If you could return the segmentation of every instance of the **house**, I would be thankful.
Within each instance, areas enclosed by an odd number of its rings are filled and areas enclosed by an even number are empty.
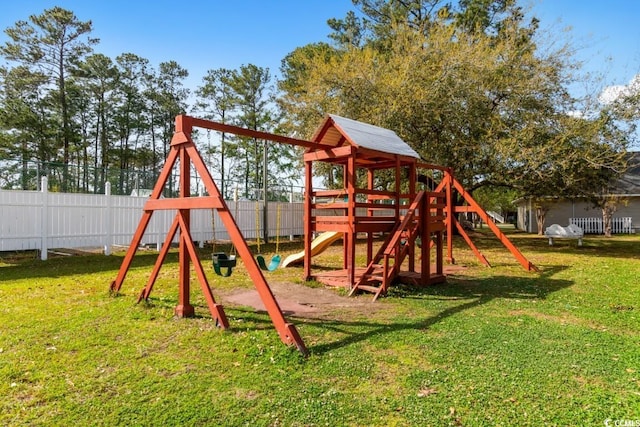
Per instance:
[[[619,204],[614,216],[613,233],[640,233],[640,152],[631,152],[630,157],[630,166],[624,175],[616,182],[612,194],[621,197],[623,201]],[[602,208],[594,207],[592,203],[583,197],[577,197],[572,199],[550,196],[543,199],[549,208],[545,218],[545,228],[555,223],[565,227],[571,223],[576,224],[584,228],[585,233],[602,234]],[[513,201],[517,208],[517,220],[516,227],[521,230],[532,233],[538,233],[535,204],[538,199],[531,197],[524,197]]]

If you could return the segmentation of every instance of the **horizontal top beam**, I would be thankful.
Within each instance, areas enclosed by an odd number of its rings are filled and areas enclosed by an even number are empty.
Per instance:
[[[439,165],[427,163],[420,161],[416,163],[416,167],[419,169],[433,169],[443,171],[450,173],[451,173],[451,169],[452,168]]]
[[[331,146],[316,143],[311,141],[269,133],[269,132],[258,131],[198,118],[185,115],[180,115],[176,117],[176,132],[182,131],[191,133],[193,127],[203,128],[227,133],[242,136],[276,142],[318,150],[325,150],[335,148]]]

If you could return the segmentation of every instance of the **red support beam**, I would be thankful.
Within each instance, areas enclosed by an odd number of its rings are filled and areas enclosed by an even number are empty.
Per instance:
[[[366,261],[368,265],[373,257],[373,233],[367,232]],[[375,179],[374,171],[371,169],[367,169],[367,189],[373,192]],[[371,209],[367,209],[367,217],[373,217],[374,213],[374,209],[369,208]],[[372,202],[371,196],[367,196],[367,201],[368,203]]]
[[[463,187],[458,181],[452,178],[452,183],[455,188],[462,196],[465,200],[475,211],[480,217],[487,224],[494,234],[501,242],[514,256],[521,265],[528,271],[538,271],[538,268],[528,260],[508,238],[495,224],[488,216],[484,210]]]
[[[326,148],[320,151],[320,148],[316,151],[305,153],[303,157],[304,161],[330,161],[339,158],[343,158],[351,153],[351,146],[342,146],[336,147]]]
[[[194,315],[194,308],[190,302],[190,267],[192,263],[212,316],[220,327],[228,328],[229,324],[222,306],[215,301],[190,233],[190,209],[216,209],[224,224],[265,306],[282,341],[287,344],[296,346],[302,354],[307,355],[308,351],[294,325],[287,323],[280,308],[246,242],[195,146],[190,136],[193,126],[302,146],[311,146],[311,142],[230,126],[182,115],[176,117],[176,130],[172,139],[170,152],[149,200],[145,205],[140,222],[116,279],[111,285],[111,290],[119,291],[154,210],[169,209],[177,210],[176,217],[169,231],[148,282],[137,300],[148,298],[175,235],[179,231],[179,287],[178,304],[174,310],[178,317],[189,317]],[[159,200],[175,162],[179,160],[179,197]],[[204,184],[209,196],[190,198],[190,171],[192,163]]]
[[[305,161],[305,184],[304,207],[304,280],[311,280],[311,246],[313,233],[312,214],[313,213],[312,206],[313,202],[312,169],[312,161]]]
[[[146,286],[142,291],[138,299],[138,304],[143,299],[147,300],[153,288],[153,286],[159,274],[161,267],[165,260],[177,231],[179,224],[179,218],[177,214],[165,238],[165,240],[156,260],[155,264]]]
[[[219,197],[187,197],[186,198],[170,199],[149,199],[145,204],[143,209],[146,211],[165,210],[173,210],[178,209],[182,210],[199,209],[219,209],[223,207]]]
[[[180,225],[179,254],[179,293],[178,304],[175,309],[175,314],[179,317],[193,317],[195,314],[195,309],[190,303],[190,255],[188,251],[188,246],[190,242],[187,242],[186,236],[190,236],[190,209],[180,209],[176,203]],[[183,201],[190,196],[190,162],[188,153],[184,150],[183,146],[172,145],[172,149],[179,149],[179,200],[165,199],[171,201]],[[192,143],[188,141],[183,144]]]
[[[453,256],[453,240],[454,218],[454,209],[455,201],[453,198],[453,173],[451,169],[447,169],[445,172],[445,177],[443,180],[445,186],[446,198],[446,213],[447,221],[446,219],[447,237],[447,262],[450,264],[454,264],[455,260]]]
[[[456,218],[453,218],[454,222],[457,229],[460,235],[461,235],[476,257],[481,263],[488,267],[492,267],[484,255],[480,252]]]
[[[421,280],[423,283],[429,281],[431,274],[431,246],[432,240],[431,240],[430,217],[430,198],[425,194],[420,205],[421,241],[421,246],[420,250],[421,254]]]
[[[357,178],[356,161],[356,147],[350,146],[352,151],[348,159],[346,169],[346,178],[348,201],[350,206],[347,209],[349,231],[343,238],[347,252],[346,256],[348,281],[351,287],[355,284],[355,260],[356,238],[355,222],[356,214],[355,206],[356,198],[356,182]]]
[[[244,128],[240,127],[182,115],[176,119],[177,124],[179,119],[183,123],[182,127],[185,128],[185,132],[191,134],[191,127],[196,127],[208,129],[241,136],[292,145],[316,150],[319,149],[325,149],[329,150],[335,147],[316,143],[316,142],[259,131]],[[188,125],[188,130],[184,125]]]

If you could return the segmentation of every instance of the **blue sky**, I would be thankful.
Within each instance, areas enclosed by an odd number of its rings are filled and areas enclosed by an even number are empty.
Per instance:
[[[195,0],[182,2],[161,0],[150,1],[134,0],[8,0],[3,2],[0,18],[0,29],[4,30],[19,20],[27,20],[29,15],[42,13],[46,9],[57,5],[73,11],[82,20],[93,20],[94,36],[102,40],[95,50],[113,58],[123,52],[132,52],[150,60],[155,67],[162,61],[175,60],[191,73],[187,85],[194,90],[208,70],[222,67],[233,68],[250,63],[270,69],[273,74],[278,73],[281,59],[296,48],[312,42],[326,41],[329,29],[325,22],[331,17],[342,18],[352,7],[351,0]],[[605,83],[612,85],[626,85],[640,70],[640,0],[524,0],[521,5],[532,5],[532,13],[541,18],[541,26],[552,31],[554,35],[565,37],[564,29],[571,27],[570,36],[578,48],[577,57],[585,61],[586,70],[605,74]],[[2,32],[0,44],[7,40]]]
[[[533,14],[541,20],[541,28],[548,29],[559,38],[570,37],[576,49],[576,58],[583,61],[585,71],[602,74],[606,85],[627,85],[640,71],[640,5],[639,0],[535,0],[531,3]]]

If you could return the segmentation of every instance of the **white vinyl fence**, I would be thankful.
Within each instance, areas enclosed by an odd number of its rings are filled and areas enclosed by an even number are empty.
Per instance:
[[[57,193],[47,191],[47,180],[43,178],[42,191],[28,191],[0,190],[0,251],[40,250],[42,259],[46,259],[48,250],[54,248],[78,248],[95,247],[104,248],[105,254],[110,254],[112,245],[128,246],[139,223],[147,197],[117,196],[111,195],[108,184],[104,195]],[[270,202],[268,206],[268,233],[273,238],[278,230],[281,236],[298,236],[303,234],[303,203]],[[264,203],[251,201],[229,201],[227,204],[245,238],[253,239],[264,234],[263,213]],[[191,210],[191,235],[194,240],[202,243],[213,239],[220,240],[227,240],[229,237],[217,213],[212,225],[212,211],[208,209]],[[160,210],[154,212],[141,243],[160,246],[164,240],[175,215],[175,210]],[[280,225],[278,221],[278,209],[280,209]]]
[[[604,234],[603,219],[596,217],[591,217],[587,218],[570,218],[569,222],[582,228],[585,234]],[[632,218],[630,217],[614,217],[612,220],[612,234],[630,234],[635,232],[633,227]]]

